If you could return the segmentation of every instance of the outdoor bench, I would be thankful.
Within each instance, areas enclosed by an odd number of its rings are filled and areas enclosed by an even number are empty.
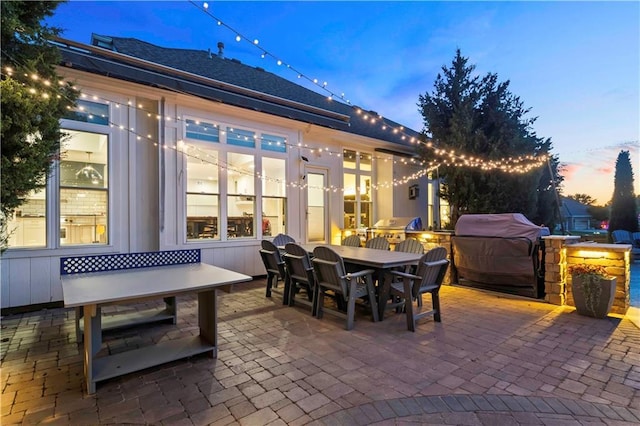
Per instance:
[[[227,289],[234,284],[252,280],[251,276],[200,262],[200,250],[178,250],[174,251],[73,257],[61,259],[61,279],[65,307],[81,308],[83,323],[83,368],[88,394],[95,394],[97,382],[199,354],[207,354],[211,357],[217,357],[217,289]],[[172,301],[172,321],[175,322],[175,301],[177,296],[188,295],[197,294],[198,336],[187,333],[171,336],[167,335],[153,344],[111,354],[102,350],[102,307],[112,305],[140,302],[161,298]]]
[[[201,254],[199,249],[182,250],[95,255],[62,257],[60,261],[60,272],[61,276],[98,273],[103,272],[175,265],[201,263]],[[156,322],[164,322],[176,324],[177,318],[176,297],[164,297],[165,308],[151,308],[136,310],[119,311],[112,315],[106,315],[101,320],[103,331]],[[83,336],[83,324],[82,319],[84,314],[82,306],[76,306],[75,311],[76,342],[82,342]]]

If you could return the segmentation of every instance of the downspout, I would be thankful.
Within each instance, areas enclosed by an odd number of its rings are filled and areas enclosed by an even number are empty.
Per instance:
[[[163,96],[160,101],[160,117],[161,115],[159,134],[159,154],[160,158],[159,171],[160,184],[159,201],[159,229],[161,233],[164,232],[165,226],[165,209],[166,179],[165,174],[166,170],[165,163],[165,149],[166,141],[165,134],[166,136],[165,127],[165,99]],[[159,241],[163,241],[160,237]],[[160,242],[160,247],[163,244]]]

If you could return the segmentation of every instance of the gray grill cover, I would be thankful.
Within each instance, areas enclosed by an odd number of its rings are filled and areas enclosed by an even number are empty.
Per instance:
[[[542,228],[529,221],[524,215],[517,213],[510,214],[492,214],[464,215],[460,217],[456,225],[455,234],[452,240],[454,263],[458,277],[473,281],[490,285],[505,285],[517,287],[529,287],[533,296],[537,294],[538,244]]]
[[[477,236],[500,237],[525,237],[532,241],[536,241],[539,237],[541,232],[541,227],[534,224],[530,221],[521,213],[507,213],[503,214],[472,214],[462,215],[458,220],[456,224],[455,231],[455,236]]]

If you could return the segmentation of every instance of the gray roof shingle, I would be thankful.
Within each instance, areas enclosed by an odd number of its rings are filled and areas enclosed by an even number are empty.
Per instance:
[[[399,124],[385,118],[387,128],[383,129],[380,121],[372,125],[358,113],[359,108],[334,100],[330,100],[325,96],[258,67],[254,67],[243,64],[236,60],[222,57],[208,51],[160,47],[138,39],[116,37],[93,34],[92,39],[93,45],[109,49],[117,53],[228,84],[284,99],[293,101],[297,103],[348,116],[348,123],[337,124],[336,128],[355,134],[389,142],[402,146],[401,151],[414,152],[413,145],[409,142],[410,137],[418,137],[419,133],[411,129],[406,129]],[[284,116],[315,124],[327,126],[327,120],[318,119],[315,123],[310,115],[283,113],[283,108],[270,107],[263,100],[259,107],[249,101],[234,103],[231,97],[216,99],[238,106],[260,110],[266,113]],[[127,74],[126,78],[143,84],[154,84],[154,81],[143,81],[148,78],[132,72]],[[101,73],[101,69],[90,60],[84,62],[83,66],[87,71]],[[393,128],[403,128],[402,132],[393,133]],[[92,56],[100,58],[100,52],[93,51]],[[204,89],[200,95],[211,99]],[[118,57],[111,56],[109,60],[119,62]],[[67,52],[67,58],[73,58],[73,52]],[[126,62],[126,57],[121,57],[122,63]],[[144,68],[144,65],[137,64],[134,66]],[[66,51],[62,46],[63,58]],[[165,72],[164,75],[170,76],[170,72]],[[402,138],[403,134],[408,137]]]

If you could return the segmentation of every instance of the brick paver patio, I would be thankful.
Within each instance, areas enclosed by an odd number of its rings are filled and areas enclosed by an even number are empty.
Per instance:
[[[612,317],[601,321],[577,315],[572,308],[466,288],[446,286],[442,288],[442,324],[430,319],[419,321],[416,333],[407,332],[405,317],[389,311],[383,322],[373,324],[364,312],[359,313],[354,330],[346,332],[343,320],[327,315],[321,321],[311,317],[307,307],[284,307],[276,294],[272,300],[264,298],[264,280],[258,280],[220,298],[219,358],[198,356],[99,383],[95,395],[87,396],[83,389],[81,356],[76,345],[72,309],[54,309],[2,317],[2,413],[0,424],[165,424],[169,425],[356,424],[399,425],[420,424],[505,425],[530,424],[561,425],[585,424],[632,425],[640,424],[640,329],[626,318]],[[178,326],[158,325],[105,334],[106,350],[114,352],[198,331],[195,299],[184,298],[180,299]]]

